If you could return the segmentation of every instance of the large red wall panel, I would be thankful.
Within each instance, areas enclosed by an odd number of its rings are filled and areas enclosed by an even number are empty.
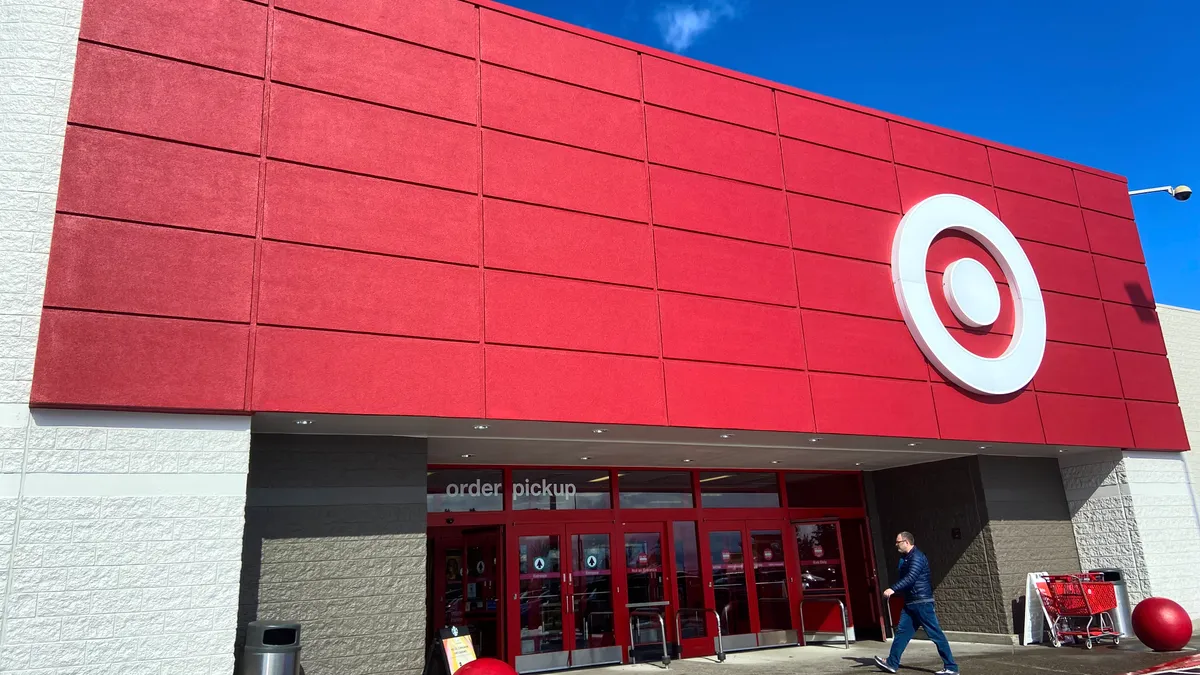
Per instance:
[[[282,162],[267,162],[262,236],[272,239],[330,247],[476,265],[480,259],[480,203],[476,196],[467,194]]]
[[[234,411],[243,408],[247,362],[248,326],[235,324],[61,310],[46,308],[42,316],[30,405],[209,411]]]
[[[475,124],[478,116],[478,94],[477,67],[474,60],[305,17],[279,12],[275,16],[273,33],[272,80],[395,107]]]
[[[1182,449],[1187,445],[1126,183],[1116,176],[701,64],[481,0],[276,0],[273,4],[218,0],[166,4],[144,0],[86,0],[69,118],[33,391],[34,405],[230,412],[276,411],[514,419],[935,438],[981,444],[1016,443]],[[968,394],[927,362],[899,312],[889,263],[895,230],[903,214],[931,195],[950,192],[968,197],[995,213],[1016,236],[1039,278],[1049,337],[1040,371],[1025,389],[1000,398]],[[997,357],[1011,344],[1016,312],[1002,268],[981,244],[962,234],[938,236],[926,257],[932,300],[951,337],[977,355]],[[999,283],[1002,316],[987,329],[966,330],[950,310],[941,287],[946,266],[964,257],[979,260]]]
[[[54,307],[205,319],[249,323],[255,241],[249,238],[60,214],[54,225],[50,265],[54,272],[48,276],[44,300],[46,307]]]
[[[650,288],[655,284],[654,246],[649,225],[576,213],[557,209],[489,198],[484,201],[485,265],[492,268]]]

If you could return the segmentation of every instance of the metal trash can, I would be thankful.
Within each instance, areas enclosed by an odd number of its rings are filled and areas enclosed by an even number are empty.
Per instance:
[[[260,621],[248,623],[242,671],[242,675],[299,675],[300,632],[302,627],[299,623]]]
[[[1132,607],[1128,592],[1127,584],[1124,578],[1123,570],[1115,568],[1094,569],[1089,572],[1103,575],[1104,581],[1113,583],[1117,601],[1117,609],[1112,613],[1117,629],[1123,637],[1133,637],[1132,622]]]

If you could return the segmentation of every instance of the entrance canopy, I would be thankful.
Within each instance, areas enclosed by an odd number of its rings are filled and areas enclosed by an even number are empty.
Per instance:
[[[438,418],[261,413],[254,416],[251,429],[256,433],[278,433],[412,436],[428,438],[429,464],[478,464],[637,467],[807,469],[834,470],[877,470],[972,455],[1052,457],[1090,452],[1101,448],[938,440],[930,439],[662,427]]]

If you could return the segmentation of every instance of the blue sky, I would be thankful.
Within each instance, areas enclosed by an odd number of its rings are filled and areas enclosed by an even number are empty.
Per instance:
[[[860,0],[698,0],[679,2],[652,0],[508,0],[511,4],[578,25],[818,93],[1126,175],[1133,188],[1183,183],[1200,190],[1200,2],[1153,0],[1006,0],[999,2]],[[1181,204],[1164,193],[1133,198],[1157,302],[1200,309],[1200,196]]]

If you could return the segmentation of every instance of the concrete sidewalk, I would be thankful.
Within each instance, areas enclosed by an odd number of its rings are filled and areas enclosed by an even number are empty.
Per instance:
[[[952,648],[962,673],[969,675],[1117,675],[1157,665],[1196,651],[1197,642],[1193,642],[1186,652],[1169,654],[1152,653],[1134,640],[1117,646],[1099,645],[1092,650],[1068,646],[1057,649],[1046,646],[1016,647],[953,642]],[[715,657],[674,661],[666,671],[684,675],[719,675],[866,674],[879,672],[871,661],[874,655],[886,656],[890,643],[862,642],[853,644],[847,651],[839,646],[821,645],[794,647],[730,654],[725,663],[717,663]],[[925,640],[914,640],[907,649],[900,673],[933,673],[942,667],[934,645]],[[595,669],[589,672],[610,674],[665,673],[662,664],[655,662]]]

